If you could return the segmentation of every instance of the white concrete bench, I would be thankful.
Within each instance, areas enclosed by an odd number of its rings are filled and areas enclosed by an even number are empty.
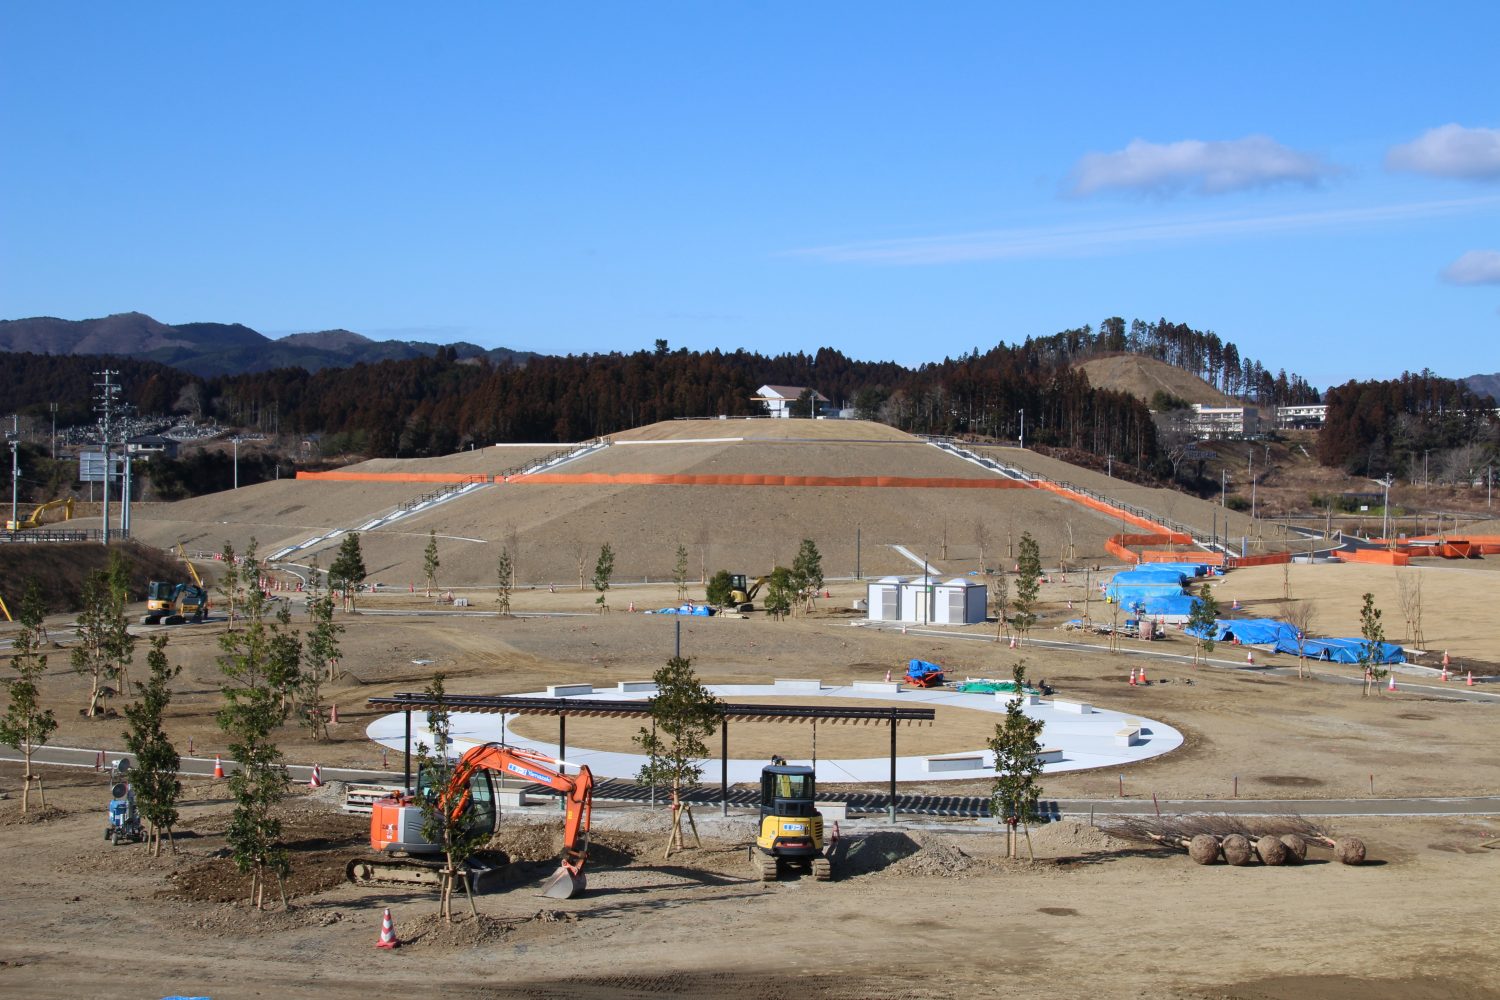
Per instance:
[[[1029,693],[1022,693],[1021,698],[1021,702],[1022,706],[1036,706],[1042,704],[1038,695]],[[1005,691],[996,691],[993,696],[997,702],[1008,703],[1016,696],[1013,692]]]
[[[1127,747],[1138,745],[1141,741],[1141,731],[1139,727],[1127,726],[1118,730],[1114,735],[1114,742],[1116,746]]]
[[[559,685],[548,685],[546,689],[549,697],[555,698],[570,697],[593,694],[594,690],[592,684],[561,684]]]
[[[898,682],[860,681],[855,681],[851,684],[854,690],[878,693],[898,693],[904,690],[904,685]]]
[[[617,692],[622,694],[647,692],[648,693],[655,693],[657,686],[654,681],[620,681],[617,685]]]
[[[495,798],[498,805],[503,808],[519,808],[533,804],[532,799],[519,789],[498,788],[495,793]]]
[[[817,694],[822,690],[821,680],[807,679],[784,679],[776,678],[774,682],[773,688],[776,693]]]
[[[847,822],[847,804],[842,802],[816,802],[815,807],[822,816],[826,825],[835,822]],[[825,839],[832,831],[825,828]]]
[[[978,770],[985,770],[989,767],[983,754],[978,752],[954,754],[925,757],[923,762],[924,770],[929,773],[940,772]]]
[[[1063,750],[1059,748],[1042,748],[1035,755],[1035,759],[1039,762],[1044,764],[1051,763],[1058,763],[1063,761]]]
[[[1055,711],[1084,715],[1093,713],[1094,709],[1091,705],[1084,703],[1080,703],[1058,699],[1054,699],[1052,704]]]

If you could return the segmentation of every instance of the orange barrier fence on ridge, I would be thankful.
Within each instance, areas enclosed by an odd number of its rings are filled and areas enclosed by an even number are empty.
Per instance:
[[[1386,550],[1364,550],[1346,551],[1340,550],[1332,553],[1339,561],[1381,565],[1402,566],[1409,565],[1410,557],[1405,553]]]

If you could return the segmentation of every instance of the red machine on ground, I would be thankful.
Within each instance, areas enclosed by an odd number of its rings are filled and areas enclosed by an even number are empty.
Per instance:
[[[346,871],[351,882],[386,881],[408,883],[435,883],[442,867],[441,848],[423,836],[420,797],[432,797],[453,821],[462,820],[493,832],[496,822],[494,774],[549,786],[564,794],[566,805],[562,861],[556,873],[544,884],[543,895],[564,900],[585,891],[584,869],[591,818],[593,778],[585,765],[576,776],[560,773],[561,761],[533,751],[487,743],[465,752],[441,789],[429,785],[429,772],[419,773],[416,796],[394,794],[373,803],[371,817],[371,846],[381,857],[351,861]]]
[[[944,685],[944,670],[940,665],[913,658],[910,662],[904,679],[913,686],[925,688]]]

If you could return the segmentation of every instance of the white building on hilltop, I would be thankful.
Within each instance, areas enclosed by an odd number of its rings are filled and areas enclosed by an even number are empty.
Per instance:
[[[763,385],[758,390],[752,401],[764,403],[772,418],[791,418],[791,404],[799,400],[808,389],[804,387],[777,385]],[[821,415],[830,402],[826,397],[812,389],[814,406],[814,416]]]

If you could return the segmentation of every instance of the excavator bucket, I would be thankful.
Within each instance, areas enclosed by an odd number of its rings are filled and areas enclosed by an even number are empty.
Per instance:
[[[559,899],[569,899],[581,894],[586,886],[586,876],[581,872],[575,875],[565,866],[560,866],[554,874],[543,885],[541,895],[548,898]]]

